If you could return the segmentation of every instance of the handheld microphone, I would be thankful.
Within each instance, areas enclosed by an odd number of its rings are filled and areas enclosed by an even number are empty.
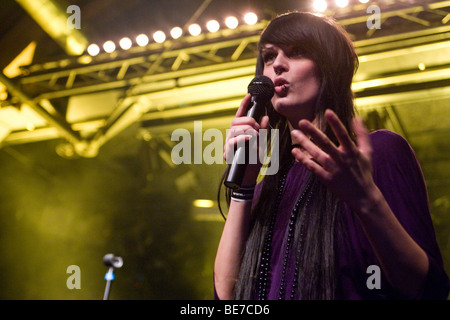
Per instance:
[[[254,77],[248,86],[248,91],[251,95],[251,105],[247,113],[247,116],[253,117],[258,123],[263,115],[266,106],[270,101],[274,94],[274,85],[271,79],[262,75]],[[224,185],[232,189],[240,189],[247,165],[247,158],[246,153],[248,153],[248,143],[246,143],[244,147],[239,147],[234,156],[232,163],[230,164],[228,173],[224,183]]]

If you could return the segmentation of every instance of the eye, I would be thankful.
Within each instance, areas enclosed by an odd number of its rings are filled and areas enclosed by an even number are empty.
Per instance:
[[[300,57],[305,55],[305,50],[301,47],[293,47],[289,52],[289,56],[292,57]]]
[[[276,53],[271,51],[266,51],[262,53],[262,59],[265,64],[267,64],[273,61],[276,57]]]

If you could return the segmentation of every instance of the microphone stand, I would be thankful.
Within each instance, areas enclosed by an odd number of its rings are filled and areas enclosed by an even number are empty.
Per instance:
[[[108,300],[109,294],[111,288],[112,282],[114,279],[114,272],[113,274],[114,268],[112,267],[110,267],[108,271],[105,275],[106,285],[103,300]]]
[[[115,278],[114,273],[114,269],[122,267],[123,263],[123,261],[121,257],[114,256],[113,254],[108,254],[104,256],[103,261],[106,266],[109,267],[107,272],[105,275],[106,285],[103,300],[108,300],[110,291],[111,290],[112,282]]]

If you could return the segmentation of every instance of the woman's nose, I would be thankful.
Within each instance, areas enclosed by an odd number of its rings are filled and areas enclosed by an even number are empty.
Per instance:
[[[287,58],[288,57],[285,57],[283,53],[279,53],[276,58],[273,64],[273,68],[276,75],[279,75],[289,70],[289,64]]]

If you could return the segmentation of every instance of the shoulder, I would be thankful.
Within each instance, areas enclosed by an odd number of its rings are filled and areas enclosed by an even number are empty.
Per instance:
[[[386,129],[380,129],[375,131],[374,131],[369,134],[371,141],[373,145],[379,147],[383,146],[388,148],[391,147],[402,147],[407,146],[409,149],[409,145],[405,138],[404,138],[400,135],[394,132],[390,131]]]
[[[416,156],[412,148],[405,138],[398,134],[394,132],[385,129],[381,129],[372,132],[369,134],[372,146],[373,152],[373,158],[379,158],[384,160],[391,159],[391,160],[398,159],[411,158],[415,160]]]
[[[423,178],[421,167],[417,157],[413,149],[404,137],[398,134],[388,130],[382,129],[370,133],[370,137],[373,151],[372,155],[373,175],[376,180],[380,182],[387,177],[390,177],[389,181],[401,179],[413,179],[417,182]]]

